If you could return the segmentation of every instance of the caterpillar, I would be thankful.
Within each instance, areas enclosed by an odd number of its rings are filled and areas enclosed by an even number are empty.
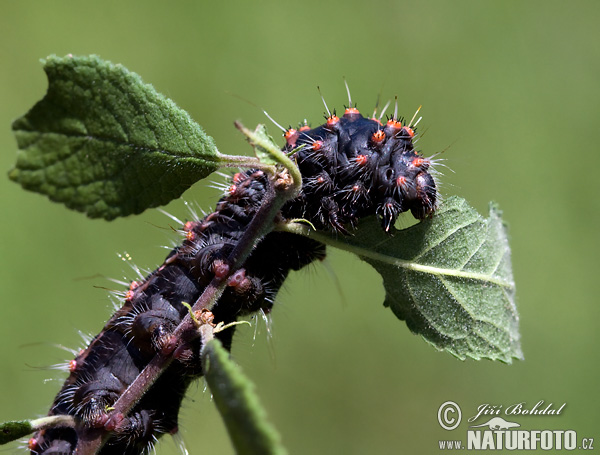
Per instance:
[[[263,171],[254,169],[234,174],[227,192],[218,202],[214,211],[201,219],[189,221],[181,228],[184,241],[169,253],[163,264],[141,281],[133,282],[123,296],[123,305],[112,316],[98,335],[69,363],[69,375],[50,408],[49,415],[71,415],[88,428],[101,428],[107,425],[107,411],[156,354],[168,345],[170,334],[189,311],[184,303],[196,301],[235,246],[259,208],[270,183]],[[414,148],[415,124],[404,124],[395,112],[384,124],[379,117],[365,118],[350,102],[341,118],[327,109],[326,123],[312,129],[305,123],[296,128],[284,129],[285,152],[291,154],[302,174],[302,188],[299,196],[285,204],[278,215],[283,220],[303,218],[316,228],[348,235],[362,217],[374,215],[379,218],[383,230],[389,232],[400,213],[410,211],[416,219],[423,219],[434,212],[438,198],[436,183],[430,171],[434,163]],[[212,310],[215,322],[228,323],[255,312],[270,313],[277,293],[291,270],[299,270],[312,262],[324,259],[326,253],[324,244],[296,234],[273,231],[264,236],[240,269],[229,278],[226,290]],[[189,383],[202,376],[200,357],[201,340],[197,338],[177,349],[175,359],[128,415],[114,426],[112,435],[100,451],[103,455],[132,455],[148,452],[161,435],[177,433],[179,409]],[[70,455],[74,453],[78,436],[73,428],[53,428],[38,432],[29,441],[29,451],[36,455]],[[230,350],[234,331],[233,327],[215,335]]]

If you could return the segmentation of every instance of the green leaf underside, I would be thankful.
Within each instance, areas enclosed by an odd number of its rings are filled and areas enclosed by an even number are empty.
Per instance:
[[[165,204],[178,197],[195,182],[205,177],[218,168],[218,153],[213,141],[188,114],[147,84],[136,74],[119,65],[104,61],[96,56],[82,57],[62,57],[50,56],[43,64],[49,80],[48,94],[25,115],[14,122],[13,126],[19,149],[16,166],[9,172],[9,177],[29,190],[45,194],[51,199],[93,217],[113,218],[142,212],[147,208]]]
[[[447,351],[459,358],[488,359],[511,363],[512,358],[522,359],[515,294],[506,229],[501,219],[501,213],[494,204],[490,204],[490,215],[486,220],[459,197],[450,197],[437,211],[433,217],[404,230],[395,232],[392,236],[384,236],[378,219],[370,218],[361,223],[353,236],[325,240],[328,244],[353,252],[370,264],[381,274],[386,292],[385,306],[389,306],[399,319],[405,320],[411,331],[421,335],[438,349]]]
[[[204,374],[216,406],[224,421],[237,454],[244,455],[282,455],[288,453],[281,444],[279,434],[267,420],[266,414],[254,391],[254,386],[243,374],[239,367],[232,362],[228,353],[217,339],[213,339],[204,346],[202,353]]]

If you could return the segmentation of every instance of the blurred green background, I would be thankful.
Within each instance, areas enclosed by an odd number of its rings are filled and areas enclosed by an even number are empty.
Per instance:
[[[438,453],[438,439],[465,439],[467,422],[451,433],[440,428],[436,416],[440,404],[450,399],[461,405],[464,419],[483,403],[507,406],[517,402],[567,404],[561,416],[512,418],[525,429],[573,429],[582,437],[599,437],[599,306],[593,290],[598,271],[599,184],[598,121],[600,117],[600,2],[492,1],[326,2],[158,2],[2,2],[0,18],[0,171],[1,236],[0,421],[45,414],[65,374],[46,368],[72,356],[56,346],[80,347],[79,331],[96,334],[111,312],[104,287],[115,287],[103,276],[133,279],[133,273],[115,254],[129,251],[138,266],[152,269],[161,262],[173,237],[170,220],[155,210],[115,222],[94,221],[24,190],[4,177],[14,161],[16,147],[9,125],[45,94],[46,82],[39,59],[51,54],[95,54],[130,68],[185,109],[215,138],[222,153],[251,153],[232,123],[238,118],[248,126],[267,121],[251,100],[287,127],[305,119],[319,125],[324,110],[315,87],[319,84],[330,106],[344,109],[346,77],[359,108],[370,114],[380,91],[384,100],[398,96],[401,114],[410,117],[423,104],[420,147],[426,155],[444,151],[447,166],[441,193],[461,195],[484,214],[491,199],[499,202],[510,231],[525,361],[508,366],[489,362],[460,361],[427,345],[382,305],[383,289],[377,273],[350,255],[331,250],[328,263],[291,275],[273,313],[273,338],[268,342],[263,323],[256,337],[252,328],[239,328],[232,354],[256,385],[258,393],[292,454],[355,454]],[[233,453],[222,423],[200,381],[190,392],[182,412],[181,429],[191,453]],[[212,207],[219,193],[202,181],[184,195],[204,208]],[[177,200],[166,209],[180,217],[187,216],[183,203]],[[167,437],[157,448],[160,455],[177,453]],[[332,272],[342,286],[339,294]]]

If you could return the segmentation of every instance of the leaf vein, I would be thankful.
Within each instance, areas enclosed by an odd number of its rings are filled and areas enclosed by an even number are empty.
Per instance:
[[[105,138],[97,136],[69,133],[59,132],[43,132],[20,129],[16,129],[15,132],[43,135],[48,135],[50,136],[55,135],[78,139],[86,138],[105,143],[113,144],[117,146],[123,146],[136,151],[152,153],[160,153],[172,158],[182,159],[190,159],[206,161],[203,157],[200,157],[178,154],[178,152],[159,148],[153,148],[143,145],[124,142],[114,138],[109,137]]]

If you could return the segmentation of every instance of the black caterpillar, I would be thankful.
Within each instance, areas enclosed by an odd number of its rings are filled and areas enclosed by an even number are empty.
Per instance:
[[[220,268],[257,211],[270,182],[262,170],[250,170],[235,174],[227,194],[218,202],[215,211],[201,220],[187,222],[182,229],[186,240],[169,254],[163,264],[141,282],[133,282],[124,296],[124,304],[109,320],[99,335],[70,362],[70,374],[50,409],[49,415],[70,414],[90,428],[102,428],[107,422],[107,410],[150,361],[169,341],[169,336],[189,310],[181,302],[194,303]],[[400,213],[410,210],[416,218],[423,219],[434,211],[437,198],[436,184],[429,172],[431,161],[422,157],[413,145],[414,127],[403,125],[395,115],[383,125],[379,119],[363,117],[356,108],[348,107],[341,118],[330,114],[325,124],[311,130],[307,125],[285,131],[286,152],[296,151],[293,155],[302,174],[303,184],[300,196],[284,205],[280,215],[283,219],[305,218],[319,229],[328,229],[345,234],[364,216],[377,214],[385,231],[389,231]],[[325,257],[325,246],[311,239],[285,232],[271,232],[262,239],[244,264],[228,281],[228,288],[213,309],[214,321],[227,323],[257,311],[269,312],[278,291],[290,270],[298,270],[312,262]],[[147,452],[162,434],[177,432],[179,408],[188,385],[203,374],[199,357],[201,343],[199,338],[178,349],[175,359],[143,398],[117,426],[100,453],[104,455],[138,454]],[[72,455],[77,444],[77,434],[73,428],[57,428],[37,432],[29,442],[30,453],[38,455]],[[234,329],[229,329],[216,334],[224,346],[230,350]]]

